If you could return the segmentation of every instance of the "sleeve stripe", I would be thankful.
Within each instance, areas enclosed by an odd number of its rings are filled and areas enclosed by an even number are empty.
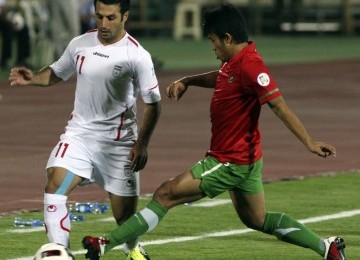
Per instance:
[[[277,88],[273,89],[274,90],[268,92],[262,96],[261,95],[260,99],[264,99],[269,96],[275,93],[276,92],[280,91],[278,90],[280,89]]]

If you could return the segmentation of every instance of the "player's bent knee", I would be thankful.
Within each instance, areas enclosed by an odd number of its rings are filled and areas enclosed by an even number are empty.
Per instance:
[[[47,183],[45,188],[45,192],[48,193],[56,194],[61,195],[66,195],[73,187],[76,176],[75,174],[69,171],[65,173],[53,171],[48,171],[48,178]]]
[[[263,223],[257,222],[259,223],[251,222],[247,222],[249,223],[244,223],[247,227],[255,230],[261,231],[263,228]]]
[[[261,229],[262,231],[265,219],[259,217],[253,216],[251,217],[245,218],[241,218],[241,221],[249,228],[260,231]]]
[[[175,195],[171,186],[168,182],[165,182],[157,189],[152,198],[162,205],[167,208],[170,208],[173,203],[172,202],[176,199],[176,195]]]

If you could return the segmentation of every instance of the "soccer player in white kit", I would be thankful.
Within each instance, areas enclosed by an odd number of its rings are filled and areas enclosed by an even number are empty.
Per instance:
[[[69,78],[75,71],[77,75],[74,108],[64,134],[60,135],[60,140],[51,153],[47,165],[47,181],[44,197],[44,217],[49,241],[69,247],[70,220],[66,205],[67,197],[74,188],[85,183],[94,182],[108,192],[114,217],[119,225],[136,212],[139,189],[139,171],[145,167],[147,160],[147,147],[159,117],[161,108],[160,104],[161,98],[158,84],[150,54],[135,40],[124,29],[129,13],[130,0],[95,0],[97,29],[72,39],[60,59],[36,73],[24,67],[12,68],[9,79],[12,85],[24,85],[49,86]],[[123,248],[129,259],[150,259],[136,239]],[[137,130],[136,99],[140,93],[145,105],[141,128]]]

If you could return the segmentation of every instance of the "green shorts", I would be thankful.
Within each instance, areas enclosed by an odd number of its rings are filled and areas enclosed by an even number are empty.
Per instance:
[[[229,163],[221,163],[213,157],[209,156],[199,162],[190,169],[195,179],[201,179],[201,183],[200,186],[203,191],[209,198],[213,198],[221,194],[226,191],[234,190],[235,189],[247,194],[254,195],[263,192],[262,171],[263,160],[262,158],[250,165],[240,165]]]

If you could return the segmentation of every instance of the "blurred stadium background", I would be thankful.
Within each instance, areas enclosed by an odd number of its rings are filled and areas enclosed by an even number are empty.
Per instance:
[[[356,36],[360,30],[360,0],[230,0],[226,1],[220,0],[131,0],[130,16],[127,26],[128,32],[138,38],[157,39],[161,38],[173,41],[189,40],[200,41],[204,38],[201,31],[201,15],[205,8],[211,5],[224,2],[229,2],[237,6],[243,13],[248,22],[249,34],[254,37],[265,36],[321,36],[328,35],[346,37]],[[1,25],[1,42],[2,46],[10,41],[13,48],[6,50],[2,49],[1,57],[9,56],[8,60],[2,62],[2,79],[6,70],[13,65],[27,65],[37,69],[52,62],[59,54],[58,45],[61,44],[60,48],[65,48],[69,40],[76,35],[94,27],[93,10],[93,0],[0,0],[3,7],[1,11],[2,21],[12,24],[13,31],[9,39]],[[23,52],[26,48],[30,49],[28,55],[19,58],[19,52]],[[58,14],[51,10],[59,3],[65,3],[56,7]],[[161,66],[163,61],[155,60],[156,64]],[[21,37],[19,31],[23,32]],[[57,33],[61,30],[62,34]]]

